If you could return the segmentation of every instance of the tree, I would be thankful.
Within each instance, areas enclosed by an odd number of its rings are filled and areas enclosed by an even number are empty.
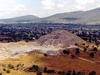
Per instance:
[[[94,53],[93,52],[88,55],[92,58],[94,57]]]
[[[85,46],[85,43],[81,44],[84,46]]]
[[[54,73],[56,72],[52,69],[53,70],[47,70],[47,73]]]
[[[10,69],[14,69],[14,66],[12,64],[8,64],[8,68]]]
[[[85,75],[85,73],[83,72],[77,72],[77,74],[75,75]]]
[[[49,55],[45,54],[43,55],[46,57]]]
[[[38,65],[33,65],[32,68],[36,71],[38,71]]]
[[[77,72],[73,71],[72,75],[76,75],[76,73]]]
[[[70,52],[66,50],[63,50],[63,53],[68,55],[69,53],[70,55]]]
[[[56,72],[52,69],[50,70],[46,68],[48,67],[44,67],[44,71],[43,69],[44,73],[54,73]]]
[[[37,72],[37,75],[42,75],[42,72]]]
[[[28,71],[31,72],[37,72],[39,68],[38,69],[38,65],[33,65],[33,66],[28,68]]]
[[[3,75],[1,72],[0,75]]]
[[[8,73],[10,73],[10,70],[5,71]]]
[[[71,55],[72,58],[75,58],[75,55]]]
[[[76,44],[75,42],[75,46],[78,46],[77,42]]]
[[[44,67],[44,71],[46,74],[47,71],[47,67]]]
[[[96,75],[96,73],[97,72],[93,71],[88,74],[90,75]]]
[[[84,48],[83,52],[86,52],[87,50],[87,48]]]
[[[58,74],[62,74],[62,72],[60,71],[58,71]]]
[[[75,50],[76,52],[74,53],[79,54],[80,52],[79,48],[76,48]]]
[[[87,45],[86,48],[89,48],[89,45]]]
[[[94,46],[93,51],[97,51],[99,50],[95,47]]]
[[[72,71],[70,70],[68,70],[66,74],[69,75],[71,75]]]
[[[3,71],[6,71],[5,67],[4,69],[3,67]]]

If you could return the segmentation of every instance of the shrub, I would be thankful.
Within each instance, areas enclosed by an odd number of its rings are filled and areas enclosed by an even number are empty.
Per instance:
[[[60,71],[58,71],[58,74],[62,74],[62,72]]]
[[[53,70],[47,70],[47,73],[54,73],[56,72],[52,69]]]
[[[96,75],[96,73],[97,72],[93,71],[88,74],[90,75]]]
[[[83,46],[85,46],[85,43],[82,43]]]
[[[75,58],[75,55],[71,55],[71,58]]]
[[[63,53],[68,55],[69,53],[70,55],[70,52],[66,50],[63,50]]]
[[[36,71],[38,71],[38,65],[33,65],[32,68]]]
[[[49,70],[48,71],[47,67],[44,67],[44,68],[43,72],[46,73],[55,73],[55,71],[53,69]]]
[[[93,51],[97,51],[99,50],[95,47],[94,46]]]
[[[35,75],[42,75],[42,72],[37,72],[37,74]]]
[[[3,67],[3,71],[6,71],[5,67],[4,69]]]
[[[76,72],[74,71],[73,70],[72,75],[76,75]]]
[[[49,55],[45,54],[43,55],[46,57]]]
[[[2,75],[2,73],[0,73],[0,75]]]
[[[94,53],[93,52],[88,55],[92,58],[94,57]]]
[[[10,73],[10,70],[5,71],[8,73]]]
[[[44,67],[44,72],[47,72],[47,67]]]
[[[3,67],[6,67],[6,64],[2,64]]]
[[[8,68],[10,69],[14,69],[14,66],[12,64],[8,64]]]
[[[39,67],[38,69],[38,65],[33,65],[33,66],[28,68],[29,73],[30,72],[34,72],[38,71]]]
[[[83,52],[86,52],[87,50],[87,48],[84,48]]]
[[[17,67],[21,66],[21,64],[17,64]]]
[[[24,67],[24,64],[21,64],[21,67]]]
[[[85,75],[85,73],[83,72],[77,72],[77,75]]]
[[[75,42],[75,46],[78,46],[77,42],[76,44]]]
[[[80,52],[79,48],[76,48],[75,50],[76,52],[74,53],[79,54]]]
[[[87,45],[86,48],[89,48],[89,45]]]

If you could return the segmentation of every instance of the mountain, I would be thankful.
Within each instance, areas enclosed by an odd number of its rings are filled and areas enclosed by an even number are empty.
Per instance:
[[[51,33],[47,35],[40,37],[37,41],[38,44],[42,46],[61,46],[68,47],[72,45],[75,45],[77,43],[78,44],[82,44],[84,41],[79,37],[65,30],[58,30],[54,31]]]
[[[91,25],[100,24],[100,15],[99,17],[100,13],[100,8],[96,8],[96,9],[85,11],[76,11],[72,12],[60,13],[50,16],[42,18],[37,17],[33,15],[29,15],[18,17],[8,19],[4,19],[2,20],[1,18],[0,22],[3,23],[1,22],[6,23],[13,23],[18,22],[16,23],[25,22],[30,22],[34,23],[32,22],[41,23],[65,23],[70,24],[68,23],[73,24],[78,24]]]
[[[39,19],[39,17],[32,15],[24,15],[26,16],[14,17],[16,18],[5,19],[1,19],[0,22],[7,23],[11,23],[16,22],[20,23],[18,22],[33,22],[34,19]]]
[[[100,13],[100,8],[96,8],[96,9],[85,11],[77,11],[73,12],[61,13],[57,14],[47,17],[43,18],[38,20],[38,22],[42,22],[53,23],[65,23],[78,24],[100,24],[100,15],[99,17]]]

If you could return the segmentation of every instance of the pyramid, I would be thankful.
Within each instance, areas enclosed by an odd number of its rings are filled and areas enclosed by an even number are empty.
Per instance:
[[[50,45],[55,46],[66,46],[67,47],[71,45],[75,45],[77,42],[77,44],[81,44],[85,41],[83,40],[79,37],[76,35],[69,32],[65,30],[57,30],[55,31],[54,31],[49,34],[45,35],[41,37],[36,41],[39,45],[44,46],[52,46]]]

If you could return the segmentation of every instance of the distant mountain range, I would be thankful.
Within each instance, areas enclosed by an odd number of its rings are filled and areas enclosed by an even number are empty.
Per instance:
[[[48,17],[42,18],[37,17],[32,15],[23,16],[9,19],[6,19],[0,20],[0,22],[5,22],[3,23],[8,22],[32,22],[47,23],[64,23],[79,24],[94,24],[92,25],[96,24],[100,24],[100,15],[99,17],[100,13],[100,8],[96,8],[96,9],[85,11],[81,11],[69,12],[56,14]]]
[[[38,19],[39,19],[39,17],[32,15],[24,15],[26,16],[14,17],[16,18],[5,19],[1,19],[0,22],[3,23],[1,22],[6,23],[10,23],[19,22],[17,23],[22,22],[33,22],[34,18],[35,20]]]

